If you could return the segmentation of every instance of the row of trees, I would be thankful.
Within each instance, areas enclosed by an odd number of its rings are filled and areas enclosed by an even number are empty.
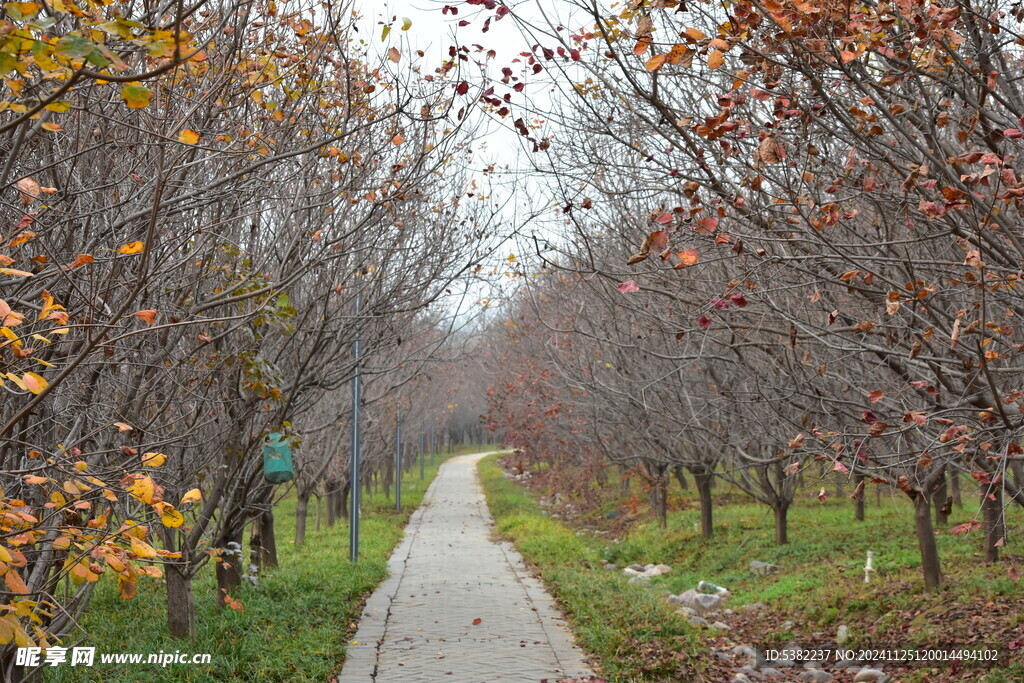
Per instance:
[[[0,105],[0,177],[4,238],[0,246],[0,392],[0,507],[1,641],[5,676],[14,677],[14,646],[47,645],[73,630],[102,574],[116,579],[122,598],[134,597],[140,576],[166,577],[169,631],[181,637],[194,633],[193,577],[210,563],[216,564],[219,603],[233,605],[241,562],[227,555],[254,517],[256,542],[270,548],[275,489],[263,479],[261,454],[268,432],[283,432],[296,452],[300,502],[328,481],[346,487],[352,343],[363,338],[368,403],[390,406],[371,409],[369,476],[374,475],[374,440],[383,442],[388,411],[403,403],[414,423],[443,423],[443,406],[425,408],[448,388],[423,374],[433,363],[452,358],[442,300],[450,283],[487,255],[479,233],[488,204],[467,198],[471,131],[466,130],[458,51],[429,71],[398,39],[409,24],[395,23],[392,48],[381,56],[351,35],[355,20],[351,3],[229,1],[161,5],[8,3],[0,39],[0,70],[6,86]]]
[[[993,2],[900,2],[852,7],[847,3],[743,2],[720,5],[638,0],[610,15],[599,2],[579,2],[540,30],[536,20],[521,23],[536,44],[523,73],[508,71],[503,88],[545,72],[562,97],[522,102],[517,126],[537,166],[554,181],[562,246],[536,248],[540,269],[494,336],[498,370],[492,395],[492,423],[536,458],[561,458],[599,470],[606,462],[635,466],[647,476],[661,512],[668,477],[690,471],[700,492],[704,535],[712,534],[710,478],[723,477],[775,510],[777,541],[787,541],[786,514],[801,476],[849,480],[858,501],[871,482],[901,490],[913,503],[925,584],[934,588],[942,581],[931,513],[943,521],[949,512],[951,482],[972,481],[980,515],[954,532],[981,530],[988,561],[1009,541],[1003,506],[1024,503],[1022,345],[1020,271],[1024,257],[1018,169],[1024,131],[1024,100],[1014,75],[1019,68],[1020,13]]]

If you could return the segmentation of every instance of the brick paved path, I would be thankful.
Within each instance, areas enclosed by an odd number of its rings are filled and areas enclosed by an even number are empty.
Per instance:
[[[491,541],[491,520],[476,473],[476,463],[487,454],[454,457],[443,464],[422,505],[412,516],[403,539],[389,561],[390,575],[368,599],[355,639],[358,644],[349,646],[339,682],[378,681],[384,683],[480,683],[496,681],[554,681],[592,676],[553,601],[540,584],[525,571],[520,555],[509,545]]]

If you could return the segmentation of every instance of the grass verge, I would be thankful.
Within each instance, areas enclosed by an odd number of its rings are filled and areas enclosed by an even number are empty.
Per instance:
[[[172,640],[166,632],[166,595],[161,581],[140,581],[138,596],[130,601],[120,600],[113,582],[100,582],[81,626],[85,637],[66,637],[65,645],[96,646],[95,667],[61,665],[44,670],[44,680],[56,683],[102,680],[106,683],[150,680],[204,682],[243,681],[278,682],[323,681],[342,667],[346,645],[357,624],[359,612],[367,596],[386,575],[387,557],[400,539],[409,515],[419,505],[444,456],[426,468],[425,479],[420,481],[418,464],[403,479],[403,513],[394,512],[393,501],[380,492],[364,497],[361,531],[361,560],[356,564],[349,563],[348,520],[317,530],[312,502],[305,546],[294,545],[295,497],[286,498],[274,509],[280,568],[263,575],[256,586],[245,585],[232,596],[243,604],[244,611],[219,610],[214,606],[215,584],[212,565],[204,568],[193,584],[197,606],[197,636],[193,642]],[[163,668],[155,664],[100,664],[100,653],[172,653],[178,650],[184,653],[210,653],[210,665],[173,664]],[[453,454],[478,452],[488,447],[461,446]]]
[[[602,556],[605,548],[599,540],[575,532],[544,515],[531,492],[508,480],[493,456],[480,461],[479,473],[498,532],[515,544],[525,560],[538,570],[546,586],[559,602],[572,625],[578,644],[594,658],[601,674],[610,681],[625,683],[644,681],[699,681],[704,679],[702,663],[707,661],[707,654],[701,638],[682,615],[673,609],[661,596],[646,588],[629,583],[623,573],[604,570]]]

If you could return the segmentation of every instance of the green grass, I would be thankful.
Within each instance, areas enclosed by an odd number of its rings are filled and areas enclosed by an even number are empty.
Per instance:
[[[418,464],[403,478],[403,513],[396,513],[382,492],[365,497],[361,528],[361,560],[356,564],[349,563],[348,520],[316,530],[315,508],[311,500],[305,546],[294,545],[295,499],[288,496],[274,510],[280,569],[271,570],[254,586],[244,585],[233,596],[245,606],[243,612],[214,607],[215,583],[211,563],[193,581],[197,612],[197,635],[194,643],[169,638],[166,628],[166,596],[161,580],[140,580],[138,597],[130,601],[120,600],[113,582],[101,581],[81,625],[82,631],[65,639],[65,644],[97,647],[95,668],[61,666],[45,669],[45,680],[57,683],[102,680],[106,682],[145,681],[321,681],[341,669],[348,640],[357,625],[359,612],[366,597],[385,576],[387,557],[400,539],[409,515],[421,501],[444,456],[440,456],[421,483]],[[99,653],[155,653],[179,650],[184,653],[210,653],[211,665],[170,665],[164,668],[151,664],[99,664]],[[454,454],[477,452],[488,447],[462,446]]]
[[[764,506],[737,502],[715,509],[714,537],[706,542],[698,534],[699,510],[687,509],[669,514],[668,529],[662,530],[652,522],[643,523],[622,540],[606,547],[604,559],[620,564],[662,562],[672,565],[673,572],[655,581],[674,594],[695,586],[699,580],[709,580],[729,588],[733,593],[732,604],[778,601],[801,608],[809,618],[823,624],[839,623],[841,617],[861,611],[879,616],[893,609],[914,606],[925,595],[911,505],[899,497],[883,497],[879,506],[869,495],[865,522],[854,521],[852,502],[834,497],[823,504],[803,498],[789,512],[789,544],[774,544],[772,513]],[[944,527],[936,535],[945,581],[939,595],[951,600],[996,599],[1002,596],[1024,596],[1024,586],[1009,579],[1007,563],[984,565],[979,534],[955,537]],[[754,576],[747,567],[753,559],[781,565],[781,573],[766,577]],[[875,574],[870,585],[862,582],[867,550],[873,550]],[[1024,522],[1024,517],[1016,506],[1007,510],[1007,523],[1012,529]],[[973,512],[967,508],[954,508],[950,524],[967,521]],[[891,596],[886,588],[896,585],[901,589]]]
[[[730,608],[757,601],[768,604],[768,610],[746,637],[761,644],[830,637],[840,623],[849,625],[853,647],[860,643],[890,643],[902,646],[933,646],[940,641],[999,649],[1001,666],[987,673],[986,682],[1024,680],[1024,660],[1009,651],[1008,642],[1020,639],[1024,585],[1008,577],[1011,565],[1024,572],[1024,561],[1013,544],[1003,549],[1004,561],[984,564],[980,532],[954,537],[948,527],[968,521],[977,514],[976,497],[965,491],[963,508],[954,506],[949,525],[935,529],[945,583],[936,593],[924,590],[911,504],[900,494],[877,498],[869,487],[864,522],[856,522],[852,502],[844,496],[817,502],[817,489],[799,492],[789,515],[789,544],[775,545],[772,511],[725,486],[715,488],[714,537],[705,541],[699,534],[699,507],[695,491],[673,487],[670,497],[677,509],[670,511],[666,530],[642,512],[638,524],[620,529],[617,540],[588,530],[575,531],[541,514],[533,498],[551,491],[530,491],[505,478],[493,457],[481,465],[500,530],[514,539],[574,615],[589,614],[586,599],[607,600],[606,593],[623,598],[627,589],[593,568],[609,561],[618,565],[664,563],[672,566],[671,573],[653,579],[646,592],[661,601],[668,593],[678,594],[707,579],[731,590]],[[630,661],[622,654],[621,639],[586,624],[576,624],[582,644],[599,657],[613,680],[660,680],[647,672],[629,679]],[[615,486],[602,491],[599,506],[572,520],[571,525],[600,525],[606,515],[631,509],[642,494]],[[749,571],[751,560],[769,561],[782,567],[778,574],[760,578]],[[1024,511],[1014,504],[1006,510],[1010,541],[1024,522]],[[865,585],[863,570],[868,549],[874,551],[874,577]],[[631,602],[642,598],[628,595],[627,612],[649,610]],[[582,504],[580,492],[562,492],[568,502]],[[556,538],[565,538],[572,551],[556,551]],[[795,622],[793,630],[780,631],[775,625],[789,619]],[[928,680],[915,671],[901,681]]]
[[[479,471],[498,533],[514,542],[526,561],[538,569],[546,585],[562,606],[572,625],[578,644],[597,659],[602,674],[612,681],[697,681],[702,679],[701,670],[707,654],[700,637],[680,614],[670,607],[661,596],[636,584],[630,584],[622,573],[603,570],[603,544],[591,536],[576,533],[544,515],[532,494],[505,477],[494,456],[480,462]]]

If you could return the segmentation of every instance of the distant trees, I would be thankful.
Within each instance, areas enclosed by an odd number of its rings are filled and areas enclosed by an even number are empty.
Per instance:
[[[717,472],[775,510],[778,541],[786,541],[785,517],[797,476],[849,479],[858,498],[867,482],[888,483],[913,501],[925,584],[938,586],[942,576],[934,542],[933,507],[948,515],[947,481],[958,475],[979,484],[980,518],[953,531],[981,530],[989,561],[1007,541],[1002,507],[1022,500],[1021,456],[1022,407],[1019,269],[1022,261],[1018,164],[1024,120],[1015,74],[1021,59],[1012,46],[1024,16],[993,3],[882,3],[851,15],[846,4],[771,3],[692,6],[671,2],[635,2],[613,15],[596,3],[577,3],[540,36],[523,70],[507,74],[498,91],[546,73],[566,97],[554,98],[543,119],[519,128],[556,184],[566,235],[560,254],[543,254],[550,267],[566,272],[578,323],[565,326],[563,310],[537,305],[534,313],[553,337],[567,333],[620,348],[618,379],[651,377],[586,397],[614,410],[629,410],[639,435],[691,412],[696,418],[676,427],[676,442],[705,442],[724,459]],[[649,400],[660,384],[686,378],[674,405]],[[571,371],[551,372],[578,379],[578,356]],[[569,364],[550,353],[557,368]]]

